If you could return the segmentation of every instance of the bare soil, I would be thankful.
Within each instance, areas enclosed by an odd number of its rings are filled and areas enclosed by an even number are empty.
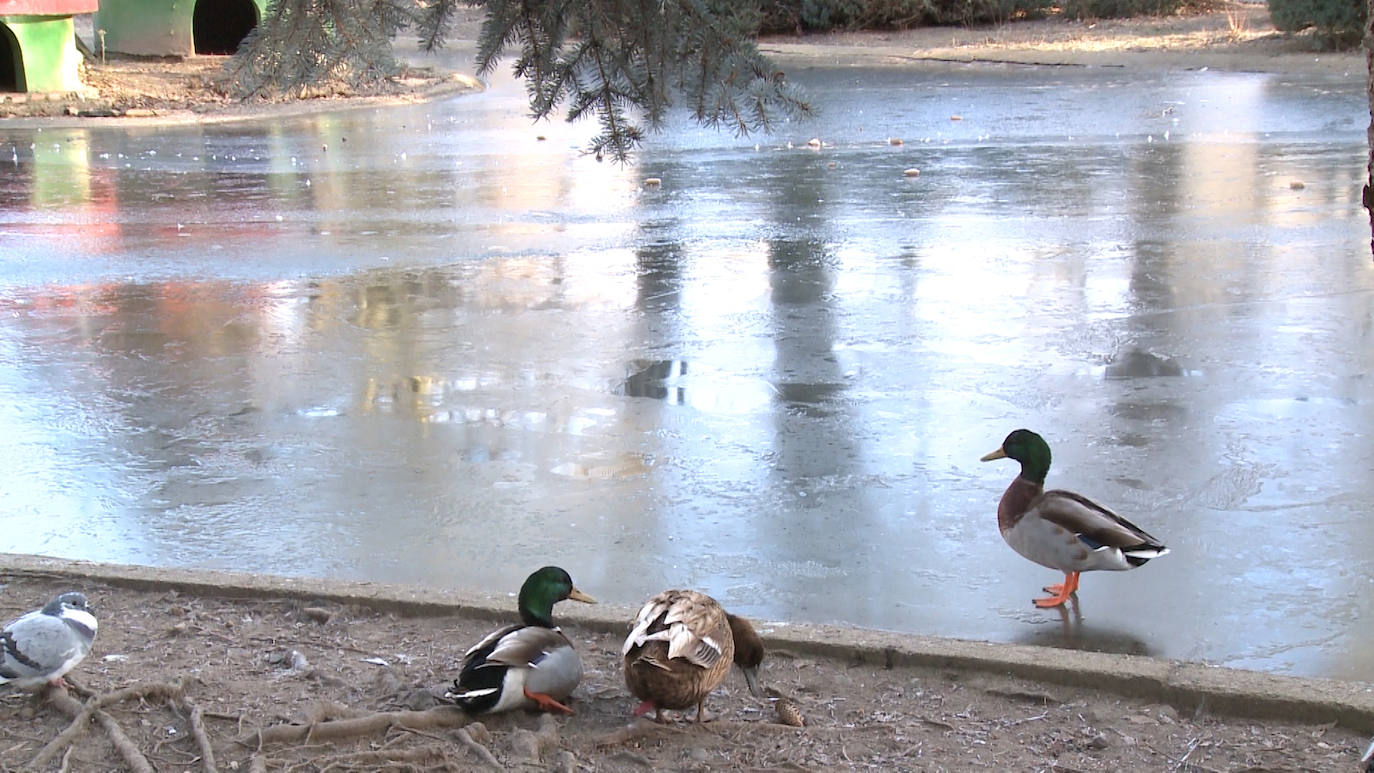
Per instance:
[[[13,118],[76,120],[80,122],[107,119],[169,122],[230,120],[332,109],[344,106],[415,102],[482,88],[472,77],[430,68],[409,68],[403,73],[364,92],[335,87],[314,90],[289,101],[240,100],[229,96],[225,87],[227,57],[197,56],[184,58],[109,57],[105,62],[86,63],[82,75],[86,88],[78,94],[0,94],[0,119]]]
[[[581,771],[696,770],[818,770],[825,769],[1055,771],[1352,771],[1364,738],[1343,727],[1182,715],[1170,706],[1137,702],[1106,692],[1045,685],[988,673],[899,667],[771,650],[762,669],[765,683],[799,708],[805,727],[783,725],[773,705],[751,697],[737,672],[707,702],[712,720],[699,725],[680,715],[670,726],[630,717],[635,702],[623,684],[619,662],[620,636],[564,626],[585,661],[586,677],[572,698],[573,717],[518,713],[472,718],[437,701],[456,673],[464,650],[498,624],[462,616],[404,617],[367,608],[268,598],[245,600],[162,591],[142,591],[54,577],[15,575],[0,590],[0,613],[6,620],[75,585],[87,593],[101,624],[93,653],[69,676],[81,689],[109,701],[69,747],[59,743],[37,769],[81,771],[137,770],[143,760],[156,771],[208,770],[237,771],[467,770],[488,769]],[[0,698],[0,771],[26,769],[70,724],[81,706],[56,692]],[[125,734],[134,753],[120,751],[111,741],[110,725]]]
[[[893,64],[920,60],[1146,68],[1168,70],[1213,68],[1240,71],[1365,71],[1363,50],[1329,51],[1314,30],[1285,35],[1274,28],[1264,3],[1218,1],[1205,9],[1166,16],[1081,20],[1056,16],[984,27],[944,27],[885,32],[838,33],[797,38],[775,38],[765,41],[765,49],[773,43],[779,53],[797,49],[855,52],[869,51]]]

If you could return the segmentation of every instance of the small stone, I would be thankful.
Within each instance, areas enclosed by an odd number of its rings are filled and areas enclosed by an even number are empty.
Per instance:
[[[807,143],[808,147],[815,148],[820,148],[822,145],[822,141],[818,138],[811,138]]]
[[[330,610],[320,607],[304,607],[301,611],[306,618],[318,623],[326,623],[332,618],[333,614]]]
[[[1104,750],[1110,747],[1110,743],[1105,734],[1097,733],[1087,741],[1087,748],[1095,750]]]
[[[655,177],[650,177],[645,179],[643,183],[645,187],[653,187],[660,186],[662,182],[661,178]]]
[[[481,722],[473,722],[464,726],[472,740],[483,745],[489,745],[492,740],[492,736],[488,728]]]
[[[1304,182],[1296,180],[1290,182],[1289,187],[1293,190],[1302,190],[1306,187]]]
[[[900,138],[893,137],[889,139],[889,144],[893,146],[900,146],[904,144],[904,141]]]
[[[920,176],[921,172],[918,168],[908,168],[903,171],[903,175],[906,177],[916,177]]]
[[[510,734],[512,752],[518,757],[538,763],[541,758],[541,745],[535,733],[529,730],[521,728],[514,731]]]
[[[576,756],[571,751],[563,750],[558,754],[554,764],[554,771],[557,773],[575,773],[578,769],[578,764]]]

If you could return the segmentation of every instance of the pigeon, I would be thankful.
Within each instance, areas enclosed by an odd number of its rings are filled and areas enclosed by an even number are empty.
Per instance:
[[[40,609],[28,612],[7,623],[0,632],[0,685],[7,684],[26,690],[41,686],[45,683],[60,684],[63,676],[80,662],[90,651],[97,629],[97,620],[90,611],[85,594],[73,591],[61,594]]]

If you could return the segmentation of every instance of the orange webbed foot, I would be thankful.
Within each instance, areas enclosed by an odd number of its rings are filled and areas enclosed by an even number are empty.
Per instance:
[[[551,713],[555,712],[564,713],[570,715],[574,713],[572,709],[546,694],[532,692],[524,687],[523,692],[526,698],[534,702],[539,709]]]
[[[1051,608],[1063,605],[1078,589],[1079,579],[1079,572],[1070,572],[1065,575],[1064,583],[1050,585],[1043,588],[1046,592],[1054,594],[1050,597],[1033,599],[1033,603],[1040,608]]]

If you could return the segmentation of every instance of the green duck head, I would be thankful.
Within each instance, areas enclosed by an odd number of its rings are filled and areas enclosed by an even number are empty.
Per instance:
[[[1051,463],[1051,454],[1049,446],[1041,436],[1027,429],[1017,429],[1009,434],[999,448],[981,457],[981,462],[1004,458],[1010,458],[1021,463],[1021,476],[1035,483],[1043,484]]]
[[[554,566],[545,566],[531,574],[522,585],[518,599],[518,608],[523,622],[527,625],[536,625],[553,628],[552,609],[555,604],[563,600],[569,599],[586,603],[596,603],[594,598],[582,592],[575,587],[569,574],[561,568]]]

